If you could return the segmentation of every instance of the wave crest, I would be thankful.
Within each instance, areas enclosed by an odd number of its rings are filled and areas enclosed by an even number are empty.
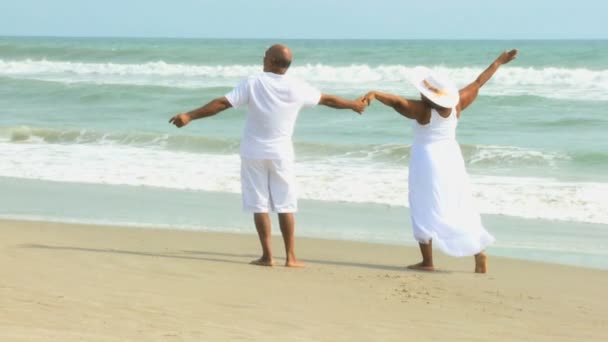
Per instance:
[[[200,65],[168,63],[161,61],[138,64],[103,63],[91,63],[26,59],[13,61],[0,60],[0,76],[15,78],[39,80],[66,83],[81,83],[158,86],[186,88],[232,87],[241,79],[261,71],[261,65]],[[581,68],[533,68],[507,66],[493,77],[492,81],[485,87],[484,94],[492,96],[514,96],[529,95],[557,99],[571,99],[608,101],[608,70],[593,70]],[[321,64],[309,64],[300,66],[293,66],[290,70],[290,74],[304,79],[324,89],[335,91],[350,91],[359,93],[372,88],[377,88],[395,92],[414,91],[412,87],[404,87],[412,75],[414,66],[398,65],[386,65],[372,66],[364,64],[340,66],[333,66]],[[476,78],[479,73],[483,71],[483,67],[454,67],[437,66],[433,68],[451,77],[461,88]]]
[[[0,142],[24,143],[64,144],[87,145],[109,145],[139,147],[151,149],[200,153],[226,154],[239,153],[239,139],[205,137],[198,135],[173,135],[164,133],[124,132],[105,132],[83,129],[59,129],[22,126],[0,128]],[[511,169],[523,167],[554,167],[561,163],[577,162],[608,163],[608,154],[597,153],[590,156],[586,154],[578,154],[570,155],[562,152],[542,151],[514,146],[470,145],[462,144],[461,148],[465,162],[468,166],[478,169]],[[338,144],[303,142],[297,142],[294,147],[300,160],[326,159],[354,161],[361,163],[370,162],[391,165],[406,165],[410,155],[410,146],[403,144]]]

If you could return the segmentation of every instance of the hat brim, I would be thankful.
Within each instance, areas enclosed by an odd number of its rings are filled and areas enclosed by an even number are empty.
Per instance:
[[[419,92],[431,101],[437,105],[444,108],[453,108],[459,103],[459,92],[457,87],[450,81],[435,74],[429,69],[425,67],[416,67],[414,70],[413,76],[411,80],[412,84],[416,87]],[[444,94],[440,95],[432,91],[425,86],[424,82],[431,74],[435,78],[440,78],[444,87],[441,89]]]

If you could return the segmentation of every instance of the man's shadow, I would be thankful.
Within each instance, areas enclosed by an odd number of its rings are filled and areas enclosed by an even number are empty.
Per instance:
[[[19,247],[24,248],[70,251],[96,253],[118,254],[167,258],[191,260],[197,260],[213,262],[237,264],[247,264],[249,260],[259,257],[259,255],[204,251],[196,251],[184,250],[173,253],[148,252],[124,250],[111,248],[92,248],[68,246],[57,246],[38,244],[23,244]],[[330,260],[311,259],[310,258],[301,260],[306,263],[333,266],[363,268],[385,271],[414,272],[419,271],[410,270],[403,266],[383,265],[368,263]],[[232,260],[235,258],[246,258],[246,261]],[[449,271],[435,271],[435,273],[445,273]]]

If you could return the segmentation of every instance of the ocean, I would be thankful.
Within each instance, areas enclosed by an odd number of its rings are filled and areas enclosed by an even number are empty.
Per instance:
[[[224,231],[255,234],[251,219],[240,211],[238,146],[244,122],[244,111],[231,109],[178,130],[167,122],[172,115],[195,108],[227,92],[249,74],[260,73],[265,49],[277,41],[267,40],[0,37],[0,217],[167,228]],[[504,49],[519,48],[518,59],[501,68],[482,89],[476,102],[463,113],[457,132],[478,206],[488,230],[498,238],[489,254],[608,269],[608,116],[608,41],[286,40],[295,55],[289,73],[307,81],[324,92],[354,99],[373,89],[415,98],[419,96],[408,80],[416,65],[424,65],[448,75],[461,88],[475,79]],[[412,139],[412,122],[376,102],[361,117],[352,111],[331,109],[321,106],[301,110],[294,137],[301,202],[297,235],[381,243],[414,244],[407,209],[407,167]]]

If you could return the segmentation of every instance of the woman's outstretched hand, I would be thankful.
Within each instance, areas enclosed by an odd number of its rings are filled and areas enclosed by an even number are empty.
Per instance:
[[[518,50],[516,49],[511,49],[513,50],[503,52],[497,59],[497,62],[501,64],[506,64],[515,59],[518,52]]]

